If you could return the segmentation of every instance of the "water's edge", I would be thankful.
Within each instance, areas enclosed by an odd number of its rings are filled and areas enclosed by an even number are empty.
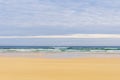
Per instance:
[[[0,46],[0,56],[15,56],[30,57],[39,57],[54,58],[65,58],[80,57],[120,57],[120,46]]]

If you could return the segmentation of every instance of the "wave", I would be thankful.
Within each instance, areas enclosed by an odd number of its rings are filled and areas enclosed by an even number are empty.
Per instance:
[[[105,47],[91,46],[66,46],[68,47],[64,46],[53,46],[49,47],[51,46],[45,46],[47,47],[43,46],[39,47],[40,46],[35,46],[31,47],[29,46],[25,47],[27,46],[20,47],[22,46],[17,46],[11,47],[7,46],[9,47],[0,47],[0,52],[120,52],[120,47],[114,47],[116,46],[112,47]]]

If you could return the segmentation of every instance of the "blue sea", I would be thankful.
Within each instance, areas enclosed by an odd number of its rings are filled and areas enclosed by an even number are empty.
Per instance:
[[[0,52],[120,52],[120,46],[0,46]]]
[[[50,58],[69,58],[84,57],[120,57],[120,46],[0,46],[0,56],[15,56],[30,57],[35,57]]]

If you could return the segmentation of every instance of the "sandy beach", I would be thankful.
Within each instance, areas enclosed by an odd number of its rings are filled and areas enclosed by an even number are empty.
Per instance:
[[[0,80],[120,80],[120,58],[77,58],[61,59],[57,59],[39,58],[31,58],[13,57],[0,57]]]

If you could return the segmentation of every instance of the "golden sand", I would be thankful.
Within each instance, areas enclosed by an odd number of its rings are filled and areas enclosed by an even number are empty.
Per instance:
[[[22,58],[4,57],[0,57],[0,80],[120,80],[120,58],[89,58],[71,59],[48,59],[30,58]]]

